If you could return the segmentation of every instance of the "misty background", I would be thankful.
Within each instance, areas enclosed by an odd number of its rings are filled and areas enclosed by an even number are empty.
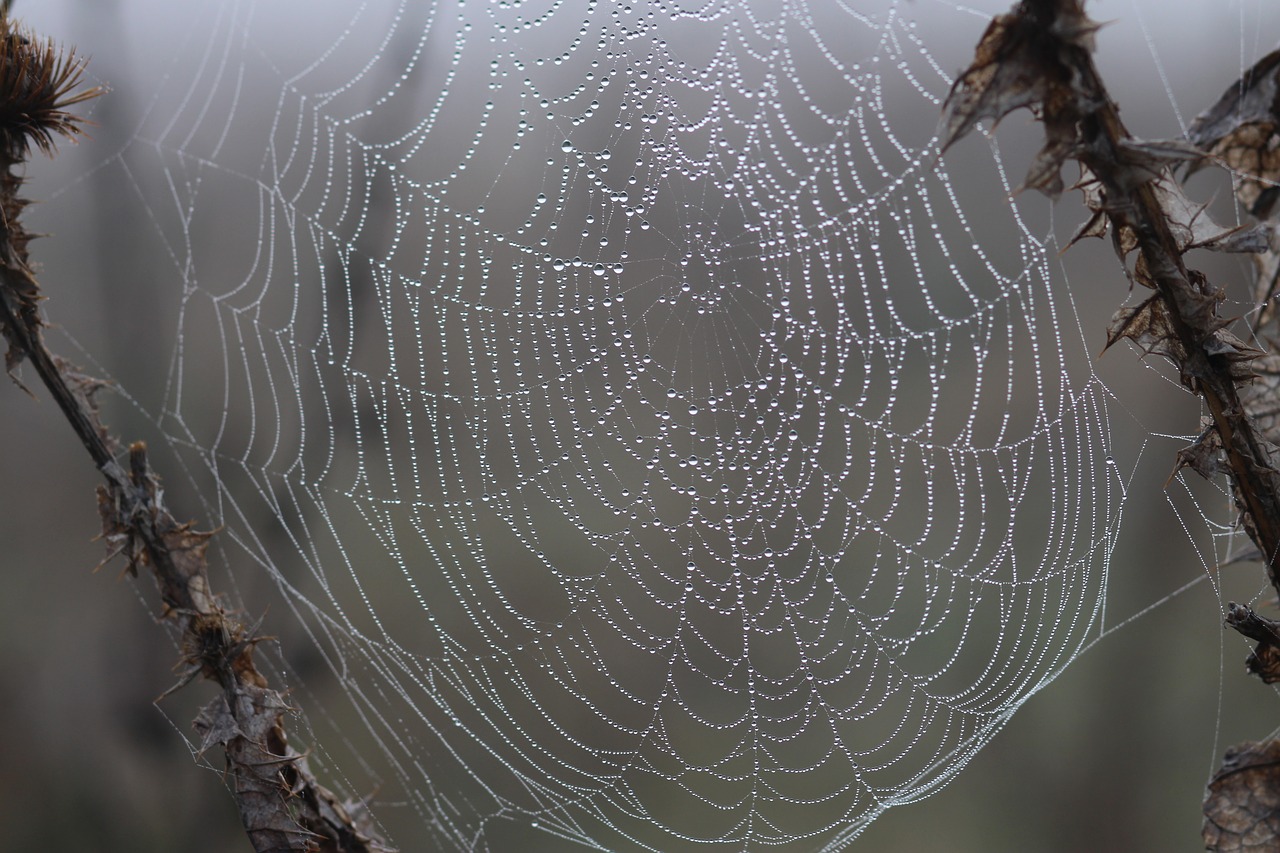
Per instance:
[[[1228,745],[1272,734],[1280,709],[1274,690],[1243,674],[1244,642],[1220,628],[1225,600],[1272,600],[1256,564],[1233,565],[1202,579],[1216,556],[1201,511],[1228,522],[1229,510],[1214,490],[1194,484],[1198,505],[1176,484],[1163,491],[1179,439],[1197,428],[1198,406],[1168,380],[1168,372],[1119,347],[1096,361],[1095,369],[1117,398],[1111,409],[1120,458],[1138,460],[1106,594],[1109,626],[1161,604],[1099,642],[1028,703],[953,782],[922,803],[892,809],[869,828],[853,850],[1198,850],[1202,787]],[[7,734],[0,752],[0,849],[209,851],[247,848],[220,773],[191,760],[189,721],[211,692],[198,683],[152,706],[176,678],[174,639],[156,622],[149,580],[121,579],[118,564],[92,572],[103,556],[94,503],[95,471],[41,388],[34,403],[14,385],[0,408],[0,561],[9,590],[0,599],[0,725]],[[103,0],[18,2],[15,12],[37,30],[91,58],[89,81],[109,84],[112,92],[91,106],[92,138],[29,170],[30,228],[50,235],[32,245],[47,297],[51,350],[121,384],[121,397],[105,401],[106,421],[123,440],[148,439],[177,517],[218,518],[217,495],[178,473],[185,457],[164,447],[177,428],[142,417],[165,399],[178,324],[170,244],[182,244],[182,228],[146,217],[169,192],[165,149],[148,136],[165,115],[191,116],[190,105],[165,101],[220,60],[205,47],[236,41],[214,27],[257,27],[251,46],[265,65],[295,63],[290,44],[324,42],[332,15],[316,2],[302,19],[261,3],[226,3],[219,14],[168,4]],[[1099,65],[1133,133],[1152,138],[1173,135],[1280,38],[1280,18],[1262,5],[1144,2],[1093,3],[1091,16],[1112,23],[1099,33]],[[1060,261],[1090,351],[1101,352],[1106,321],[1128,289],[1108,246],[1096,241],[1073,248]],[[257,201],[228,186],[222,199],[202,201],[200,284],[218,280],[217,249],[258,216]],[[327,706],[333,695],[324,667],[307,659],[302,633],[274,616],[268,624],[303,683],[296,686],[300,706]],[[974,15],[968,28],[931,29],[921,2],[921,22],[933,57],[952,74],[966,65],[985,22]],[[999,137],[1015,183],[1035,149],[1036,129],[1024,113],[1008,117]],[[1085,215],[1074,194],[1052,206],[1037,196],[1020,201],[1030,218],[1067,235]],[[1231,259],[1195,258],[1213,280],[1228,288],[1236,314],[1247,310],[1247,266]],[[262,140],[220,137],[207,126],[189,145],[231,160],[239,146],[253,156]],[[214,581],[258,611],[270,585],[246,574]],[[403,850],[430,849],[412,835],[413,814],[393,804],[381,812]],[[271,92],[253,92],[253,79],[215,86],[262,110],[261,126],[274,116]],[[1229,183],[1206,174],[1191,186],[1229,218]],[[221,423],[220,397],[188,404],[212,421],[191,426],[197,432]],[[280,57],[263,49],[272,26],[279,32]],[[244,258],[225,258],[228,279],[240,277]]]

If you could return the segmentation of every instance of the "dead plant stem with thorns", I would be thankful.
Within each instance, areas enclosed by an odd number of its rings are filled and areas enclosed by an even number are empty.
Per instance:
[[[83,136],[83,122],[68,110],[104,93],[101,88],[79,88],[85,64],[48,41],[21,31],[9,18],[9,0],[0,3],[0,328],[8,344],[5,362],[10,375],[24,362],[31,364],[106,480],[98,489],[98,506],[110,555],[123,557],[132,576],[145,566],[152,570],[163,604],[163,617],[179,626],[184,674],[175,689],[200,676],[220,689],[194,722],[202,753],[217,747],[225,753],[227,780],[251,844],[260,853],[294,851],[317,853],[369,853],[391,849],[381,842],[361,804],[345,803],[317,782],[308,767],[305,755],[289,746],[284,720],[295,711],[255,665],[254,651],[263,638],[232,615],[209,588],[206,553],[211,533],[195,531],[190,523],[178,523],[162,503],[159,482],[149,467],[145,446],[139,442],[128,447],[127,471],[118,460],[120,444],[102,425],[92,396],[102,384],[75,373],[45,346],[39,302],[44,298],[29,262],[28,245],[31,238],[20,218],[27,203],[19,194],[23,180],[19,172],[34,148],[52,156],[57,139]]]

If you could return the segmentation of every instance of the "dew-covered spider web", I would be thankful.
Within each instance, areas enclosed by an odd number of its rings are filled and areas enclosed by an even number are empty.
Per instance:
[[[922,799],[952,779],[1020,707],[1106,629],[1106,587],[1132,458],[1113,458],[1109,397],[1062,273],[1046,205],[1012,199],[1025,161],[1006,167],[994,140],[971,140],[940,163],[935,135],[942,101],[991,14],[948,2],[681,2],[309,3],[238,0],[186,11],[126,143],[98,167],[121,179],[120,214],[155,261],[157,381],[122,382],[124,395],[157,425],[202,493],[237,589],[278,588],[267,624],[282,636],[323,774],[370,805],[404,849],[807,850],[840,850],[886,809]],[[337,679],[338,692],[305,687],[307,667]]]

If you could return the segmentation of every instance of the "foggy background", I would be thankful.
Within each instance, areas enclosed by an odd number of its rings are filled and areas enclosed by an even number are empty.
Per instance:
[[[182,737],[209,691],[197,684],[155,707],[149,702],[172,684],[177,653],[167,632],[154,623],[150,581],[120,580],[118,564],[90,573],[102,557],[94,505],[95,471],[46,395],[26,372],[38,403],[11,386],[0,409],[0,562],[9,589],[0,599],[0,726],[6,734],[0,753],[0,849],[210,851],[248,847],[218,772],[196,766]],[[1280,717],[1275,692],[1243,674],[1246,644],[1220,628],[1224,600],[1251,600],[1263,586],[1259,567],[1243,563],[1222,570],[1222,596],[1205,580],[1101,641],[1020,710],[1008,727],[951,784],[925,802],[889,810],[852,847],[869,850],[1196,850],[1204,783],[1228,745],[1269,735]],[[51,349],[94,373],[105,372],[150,409],[163,396],[174,340],[172,276],[156,233],[172,226],[139,220],[137,198],[166,192],[157,148],[152,171],[125,171],[109,160],[127,148],[133,165],[147,165],[148,142],[135,129],[171,105],[152,101],[160,76],[218,59],[199,52],[208,42],[189,14],[170,5],[102,0],[19,2],[15,11],[37,30],[91,57],[90,80],[108,83],[113,91],[91,107],[92,139],[31,167],[29,228],[51,235],[32,245],[48,300]],[[1099,33],[1099,64],[1131,130],[1145,137],[1172,136],[1280,37],[1280,20],[1260,4],[1142,3],[1091,4],[1094,19],[1116,22]],[[1110,577],[1107,624],[1115,625],[1205,574],[1192,540],[1212,563],[1205,525],[1176,483],[1167,493],[1188,518],[1185,531],[1161,488],[1182,442],[1150,434],[1187,434],[1196,430],[1197,405],[1165,379],[1168,373],[1119,347],[1097,361],[1097,372],[1118,397],[1111,414],[1127,459],[1145,439]],[[1074,248],[1061,259],[1091,351],[1101,352],[1104,324],[1127,290],[1108,247],[1096,241]],[[928,33],[932,54],[953,74],[965,65],[985,22],[974,16],[970,30]],[[1035,148],[1036,130],[1022,113],[1009,116],[1000,136],[1015,184]],[[160,454],[160,435],[134,409],[109,401],[106,421],[125,441],[145,437]],[[176,471],[157,458],[175,516],[213,518]],[[1243,308],[1246,265],[1227,259],[1195,259]],[[245,199],[229,191],[224,210],[206,199],[201,210],[228,233],[243,226]],[[1067,234],[1085,217],[1077,196],[1067,193],[1052,211],[1058,234]],[[323,667],[292,662],[307,678],[298,703],[311,709],[307,693],[326,696]],[[1192,186],[1229,211],[1229,185],[1208,175]],[[281,22],[282,27],[325,29],[324,4],[311,4],[313,19]],[[1036,196],[1023,202],[1034,222],[1047,221],[1050,206]],[[1229,517],[1210,489],[1198,489],[1216,520]],[[427,849],[403,831],[394,838],[404,850]],[[224,145],[254,151],[261,141],[229,138]],[[193,403],[217,415],[221,399]],[[198,274],[202,285],[220,274],[207,267]],[[253,608],[254,581],[239,590]],[[1163,63],[1152,60],[1142,23]],[[303,638],[282,633],[282,648]],[[1162,75],[1177,99],[1171,106]]]

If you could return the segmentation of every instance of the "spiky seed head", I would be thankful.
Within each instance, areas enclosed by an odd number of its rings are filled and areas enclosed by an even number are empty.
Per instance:
[[[80,88],[86,62],[71,50],[63,53],[51,39],[41,39],[25,32],[14,22],[8,19],[0,7],[0,151],[13,162],[25,159],[32,144],[46,154],[52,154],[58,136],[73,139],[83,134],[84,120],[67,110],[103,93],[103,87]]]

